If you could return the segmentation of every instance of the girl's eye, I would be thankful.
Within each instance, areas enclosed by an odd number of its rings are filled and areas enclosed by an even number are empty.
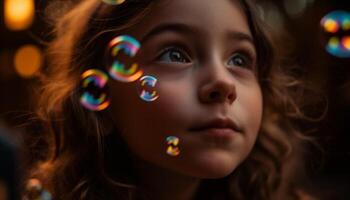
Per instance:
[[[233,55],[228,62],[228,65],[231,66],[236,66],[240,67],[247,68],[251,67],[252,61],[249,57],[249,56],[244,55],[240,53],[237,53]]]
[[[157,60],[161,62],[170,63],[189,63],[190,61],[189,56],[188,56],[182,51],[178,49],[173,47],[173,48],[166,49],[158,58]]]

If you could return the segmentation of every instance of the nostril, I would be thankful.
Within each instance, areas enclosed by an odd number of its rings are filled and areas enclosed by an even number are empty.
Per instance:
[[[237,96],[236,95],[236,89],[234,85],[230,83],[225,81],[216,80],[212,82],[201,87],[198,94],[199,94],[199,99],[204,103],[222,103],[227,102],[231,105],[235,100]]]
[[[234,98],[234,93],[233,95],[232,93],[228,95],[228,99],[232,101],[233,99],[234,101],[235,96]]]
[[[210,99],[215,100],[218,98],[219,98],[220,94],[218,91],[214,91],[210,93]]]

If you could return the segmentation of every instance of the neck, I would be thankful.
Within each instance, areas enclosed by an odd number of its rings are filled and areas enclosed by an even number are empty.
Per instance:
[[[139,183],[142,191],[144,191],[149,198],[153,200],[179,200],[177,199],[186,200],[193,200],[196,194],[196,192],[200,184],[200,179],[183,175],[160,167],[158,167],[144,161],[137,160],[135,164],[139,179]]]

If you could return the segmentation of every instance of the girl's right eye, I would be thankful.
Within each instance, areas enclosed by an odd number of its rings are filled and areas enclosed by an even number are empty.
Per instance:
[[[181,50],[175,47],[171,47],[166,49],[158,56],[157,61],[165,63],[189,63],[191,62],[189,56]]]

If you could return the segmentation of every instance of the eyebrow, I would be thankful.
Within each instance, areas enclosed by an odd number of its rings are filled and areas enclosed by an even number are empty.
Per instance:
[[[141,40],[141,44],[145,41],[146,41],[155,36],[161,34],[165,32],[169,32],[169,31],[181,33],[187,34],[190,33],[194,33],[195,30],[189,26],[181,23],[163,23],[150,30],[149,32],[145,34]]]
[[[242,32],[236,31],[230,31],[228,34],[228,38],[241,41],[246,41],[250,43],[254,46],[255,46],[255,43],[253,37],[248,34]]]
[[[184,34],[188,34],[189,33],[194,35],[198,32],[200,32],[201,31],[197,28],[181,23],[163,23],[150,30],[149,32],[145,34],[141,40],[141,44],[146,41],[157,35],[161,34],[165,32],[170,32],[168,31],[176,32]],[[246,41],[250,43],[254,46],[255,46],[255,44],[253,38],[248,34],[243,32],[237,31],[229,31],[227,35],[228,35],[228,38],[240,41]]]

